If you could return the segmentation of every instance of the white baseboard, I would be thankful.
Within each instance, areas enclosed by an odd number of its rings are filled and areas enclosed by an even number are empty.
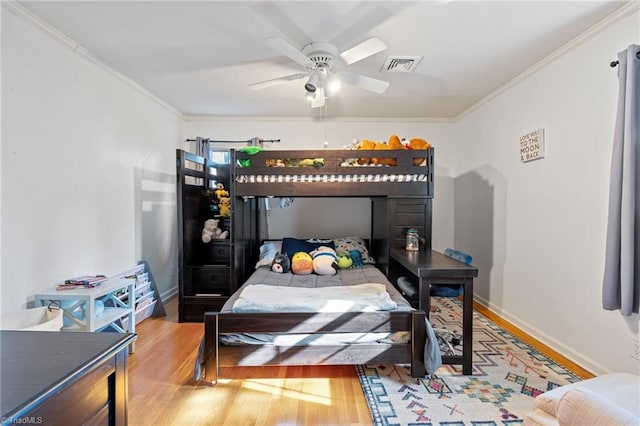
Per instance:
[[[167,300],[174,296],[178,293],[178,286],[171,288],[161,294],[160,293],[160,298],[164,304]]]
[[[542,343],[548,346],[555,351],[578,365],[596,375],[611,373],[611,371],[593,360],[577,352],[571,348],[538,329],[512,315],[507,311],[485,299],[475,294],[474,295],[474,300],[521,330]]]

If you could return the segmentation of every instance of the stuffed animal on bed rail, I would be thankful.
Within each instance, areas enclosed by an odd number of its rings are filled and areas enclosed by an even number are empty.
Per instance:
[[[213,239],[226,239],[228,235],[228,231],[222,231],[218,226],[219,220],[215,219],[209,219],[205,221],[204,226],[202,232],[202,241],[205,243],[209,243]]]
[[[338,266],[337,262],[338,258],[335,251],[331,248],[326,246],[321,246],[311,252],[310,254],[312,258],[313,270],[317,275],[335,275],[338,270]]]
[[[279,252],[274,257],[271,267],[271,271],[278,273],[287,273],[290,271],[291,263],[289,258],[287,254]]]
[[[291,261],[291,270],[294,274],[305,275],[313,273],[313,262],[311,257],[308,253],[304,252],[297,252],[292,256]]]

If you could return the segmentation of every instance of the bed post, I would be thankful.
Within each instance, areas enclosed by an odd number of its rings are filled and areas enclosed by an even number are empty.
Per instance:
[[[205,371],[205,381],[206,381],[212,384],[216,384],[219,376],[218,355],[219,334],[218,323],[218,315],[215,313],[205,313],[204,318],[204,333],[205,345],[204,349]]]
[[[423,377],[427,374],[424,360],[424,356],[426,341],[426,313],[423,311],[414,311],[411,316],[411,376],[415,378]]]

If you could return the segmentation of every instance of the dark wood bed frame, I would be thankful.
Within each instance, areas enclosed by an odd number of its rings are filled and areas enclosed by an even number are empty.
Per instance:
[[[219,367],[277,365],[354,365],[372,363],[402,363],[411,364],[411,377],[424,377],[426,373],[424,361],[424,347],[426,343],[426,314],[422,311],[398,312],[386,312],[312,313],[289,313],[285,314],[259,313],[205,313],[205,332],[204,358],[205,362],[205,380],[214,384],[219,379]],[[316,345],[300,346],[220,345],[218,336],[222,333],[272,333],[285,334],[291,332],[312,334],[358,332],[384,332],[409,331],[411,337],[409,343],[397,344],[385,343],[325,346]]]
[[[424,350],[426,339],[426,315],[424,311],[345,313],[234,313],[206,312],[204,320],[204,349],[205,381],[216,382],[219,377],[219,368],[237,366],[285,365],[353,365],[371,363],[410,363],[412,377],[425,377]],[[263,151],[253,155],[231,150],[231,177],[236,206],[241,206],[243,198],[271,196],[290,197],[371,197],[372,207],[382,212],[372,219],[371,251],[379,267],[386,273],[390,248],[399,245],[403,239],[401,227],[390,231],[387,224],[395,214],[391,204],[407,207],[404,217],[418,216],[425,241],[423,250],[430,250],[431,232],[431,199],[433,195],[433,148],[426,150],[386,150],[382,151],[342,150]],[[219,344],[219,335],[227,333],[300,333],[311,334],[357,332],[392,332],[410,331],[410,341],[405,344],[359,344],[344,346],[292,346],[226,345]],[[266,164],[273,159],[302,159],[322,157],[324,165],[320,167],[271,167]],[[357,182],[351,178],[358,175],[404,176],[423,175],[422,181]],[[398,163],[394,166],[343,166],[343,161],[350,158],[393,158]],[[268,182],[271,176],[320,175],[320,182]],[[236,226],[233,243],[240,247],[247,247],[247,235],[255,238],[256,232],[241,231],[242,226]],[[338,175],[349,178],[341,182],[329,182],[330,178]],[[415,158],[423,159],[420,165],[413,165]],[[420,214],[416,213],[416,205],[422,209]],[[253,240],[251,246],[257,247],[259,243]],[[408,200],[406,205],[397,200]],[[238,219],[244,214],[240,210]]]

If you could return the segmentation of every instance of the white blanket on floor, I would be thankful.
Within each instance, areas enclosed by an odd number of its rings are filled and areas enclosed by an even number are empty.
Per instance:
[[[257,284],[248,286],[243,289],[233,306],[233,312],[364,312],[393,310],[398,306],[391,298],[383,284],[373,283],[365,283],[356,285],[307,288]]]

